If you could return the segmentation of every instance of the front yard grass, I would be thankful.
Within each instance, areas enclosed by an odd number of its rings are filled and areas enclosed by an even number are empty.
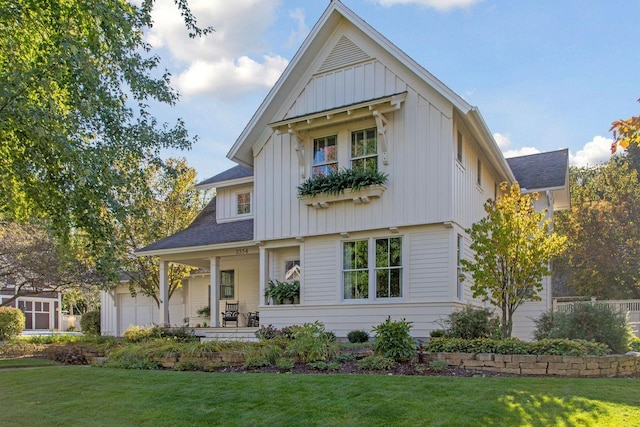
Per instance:
[[[314,375],[238,373],[234,374],[191,372],[127,370],[73,366],[56,366],[33,369],[8,369],[0,372],[0,401],[5,402],[0,413],[0,425],[32,426],[47,425],[86,425],[99,426],[142,425],[165,426],[198,425],[250,426],[254,425],[303,426],[414,426],[418,425],[451,426],[603,426],[640,425],[640,379],[581,379],[497,377],[479,378],[426,377],[375,375]]]

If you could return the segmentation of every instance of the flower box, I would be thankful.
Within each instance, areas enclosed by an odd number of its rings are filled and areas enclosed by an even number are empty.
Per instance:
[[[300,199],[305,205],[318,209],[328,208],[331,203],[343,201],[351,201],[355,204],[365,204],[371,202],[372,200],[380,197],[387,187],[381,184],[379,185],[371,185],[357,190],[349,189],[337,194],[328,194],[324,193],[313,196],[301,196]]]

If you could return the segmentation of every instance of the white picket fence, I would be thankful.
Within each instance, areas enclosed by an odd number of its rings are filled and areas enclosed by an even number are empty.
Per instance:
[[[640,300],[596,300],[596,299],[577,301],[571,301],[567,299],[563,299],[555,298],[553,304],[554,310],[560,312],[571,312],[575,304],[596,304],[605,305],[612,309],[620,312],[627,313],[627,322],[636,336],[640,337]]]

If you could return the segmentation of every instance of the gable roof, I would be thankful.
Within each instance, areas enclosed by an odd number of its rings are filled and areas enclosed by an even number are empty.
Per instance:
[[[568,161],[569,154],[567,149],[509,158],[507,162],[520,186],[522,190],[527,192],[538,191],[545,191],[550,190],[554,192],[554,209],[558,210],[568,208],[569,204]]]
[[[212,177],[205,180],[197,184],[196,188],[200,190],[216,187],[216,185],[230,181],[234,181],[241,180],[244,178],[248,178],[253,177],[253,169],[242,165],[237,165]]]
[[[477,137],[485,153],[491,160],[498,171],[509,180],[513,180],[513,175],[478,110],[467,102],[387,39],[338,0],[332,0],[324,12],[275,84],[227,154],[228,158],[238,163],[249,167],[253,166],[253,149],[265,143],[273,131],[268,125],[283,119],[290,105],[287,105],[290,95],[295,92],[300,79],[304,77],[312,63],[328,39],[340,24],[342,20],[346,20],[367,36],[419,78],[433,88],[457,110],[461,112],[470,129]],[[349,53],[354,54],[352,47]],[[322,63],[320,70],[326,65]]]
[[[138,250],[135,254],[145,256],[156,255],[160,253],[165,253],[169,250],[174,249],[190,248],[204,246],[235,242],[249,241],[253,241],[253,219],[221,223],[216,222],[216,198],[214,197],[187,228]]]

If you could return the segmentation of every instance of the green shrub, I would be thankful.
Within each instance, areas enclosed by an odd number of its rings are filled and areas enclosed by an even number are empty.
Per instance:
[[[82,330],[85,334],[92,335],[100,335],[101,331],[101,327],[100,312],[98,309],[93,311],[89,311],[82,315],[80,323]]]
[[[295,366],[295,362],[293,359],[289,358],[281,358],[276,362],[276,366],[279,371],[283,372],[287,372],[292,370]]]
[[[640,352],[640,338],[634,336],[631,341],[629,347],[631,351]]]
[[[310,177],[297,187],[299,197],[306,196],[315,196],[319,194],[338,194],[342,193],[347,189],[352,189],[356,191],[371,185],[381,185],[387,183],[388,175],[377,170],[368,170],[350,169],[341,169],[325,175],[320,174]]]
[[[148,340],[152,338],[152,328],[148,327],[134,325],[130,325],[124,332],[123,336],[126,341],[134,343],[143,341]]]
[[[443,323],[446,330],[446,336],[453,338],[460,338],[467,339],[495,337],[499,335],[499,320],[490,309],[482,308],[465,307],[464,309],[452,312]]]
[[[521,354],[552,355],[580,356],[593,355],[607,355],[610,349],[603,343],[591,342],[580,340],[554,339],[547,339],[536,342],[526,342],[513,338],[499,340],[486,338],[480,338],[469,340],[457,338],[433,338],[425,345],[425,350],[431,352],[491,353],[500,354]]]
[[[23,312],[17,308],[7,307],[0,307],[0,340],[5,340],[21,334],[25,326],[25,316]]]
[[[604,304],[592,303],[573,304],[573,311],[566,312],[543,313],[536,323],[537,328],[534,334],[538,339],[547,338],[554,338],[579,339],[589,341],[594,341],[606,344],[615,354],[623,354],[628,350],[632,335],[626,320],[626,314],[617,311]]]
[[[313,369],[325,371],[327,370],[331,370],[335,371],[340,369],[340,363],[339,363],[335,361],[330,362],[320,361],[315,361],[317,362],[312,362],[308,364],[309,367]]]
[[[366,331],[358,330],[353,330],[355,331],[350,331],[347,335],[348,341],[351,343],[365,343],[369,341],[369,335]]]
[[[371,356],[368,356],[360,360],[358,364],[358,369],[365,370],[389,370],[395,367],[396,363],[394,359],[387,357],[379,355],[375,355]]]
[[[341,353],[336,355],[331,359],[339,363],[345,363],[354,361],[356,359],[355,355],[354,355],[350,353]]]
[[[446,335],[446,331],[443,329],[438,329],[430,331],[430,337],[433,338],[445,337]]]
[[[263,367],[269,366],[270,364],[268,360],[265,357],[261,356],[250,356],[245,359],[244,368],[247,369],[257,369]]]
[[[173,368],[174,371],[199,371],[204,369],[204,368],[198,361],[192,360],[184,360],[186,361],[182,361],[176,362]]]
[[[333,355],[337,353],[338,347],[335,341],[335,335],[325,331],[324,326],[321,322],[317,321],[312,323],[306,323],[301,326],[294,326],[290,327],[290,332],[293,339],[287,342],[286,354],[297,357],[302,362],[307,363],[330,360]]]
[[[443,372],[448,366],[447,362],[443,360],[434,360],[429,363],[429,369],[434,372]]]
[[[410,334],[412,323],[403,319],[399,321],[392,321],[389,315],[385,321],[373,329],[376,335],[374,347],[374,352],[378,355],[388,357],[397,362],[403,362],[413,359],[416,355],[416,343]]]

